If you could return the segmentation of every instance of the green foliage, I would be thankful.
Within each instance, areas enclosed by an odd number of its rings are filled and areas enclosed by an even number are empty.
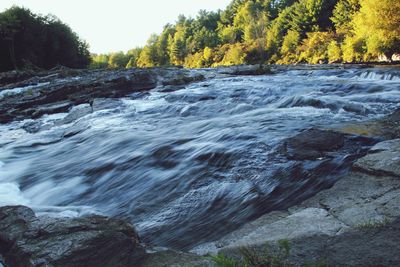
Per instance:
[[[363,60],[364,56],[366,53],[365,44],[365,40],[362,39],[357,37],[351,36],[347,36],[342,46],[343,56],[343,61],[346,62],[360,62]]]
[[[228,257],[223,254],[219,254],[217,255],[212,257],[212,259],[214,262],[218,267],[238,267],[239,265],[238,261],[232,258]]]
[[[97,69],[106,68],[108,67],[109,57],[109,55],[99,54],[101,55],[93,54],[92,56],[92,60],[89,67],[93,69]]]
[[[244,247],[240,249],[241,260],[237,260],[226,256],[222,254],[217,255],[212,258],[218,267],[277,267],[285,267],[292,266],[288,259],[290,255],[290,243],[287,239],[278,241],[278,250],[273,253],[270,252],[270,248],[268,244],[266,245],[264,250],[260,250],[255,248]]]
[[[311,32],[307,34],[307,39],[304,40],[302,45],[300,48],[300,53],[299,60],[312,64],[328,63],[328,47],[330,43],[333,39],[333,34],[328,32]]]
[[[241,44],[232,44],[234,45],[229,45],[227,50],[221,62],[217,63],[217,65],[229,66],[232,65],[240,65],[244,63],[245,62],[246,54]]]
[[[366,48],[368,53],[373,56],[377,57],[382,54],[386,55],[390,60],[393,54],[400,51],[400,2],[393,0],[360,0],[361,9],[353,18],[354,32],[356,37],[366,40]]]
[[[29,66],[34,66],[48,69],[60,65],[76,68],[82,68],[87,66],[90,62],[90,55],[87,43],[81,40],[69,27],[54,16],[41,16],[33,14],[29,9],[14,6],[0,13],[0,71],[2,71]]]
[[[112,53],[109,57],[109,59],[108,64],[109,68],[125,68],[128,63],[130,59],[130,58],[122,52],[118,52],[116,53]]]
[[[275,63],[284,64],[308,63],[312,64],[346,62],[361,62],[375,59],[383,54],[389,58],[395,53],[400,52],[400,2],[393,0],[233,0],[224,11],[210,12],[201,10],[194,19],[180,15],[175,24],[167,24],[160,35],[151,35],[146,46],[132,54],[124,55],[107,55],[108,59],[107,64],[105,57],[93,56],[92,67],[122,67],[126,61],[126,67],[181,66],[192,68],[212,67],[226,65]]]
[[[282,56],[282,59],[277,63],[294,63],[296,62],[298,57],[297,53],[297,49],[299,45],[300,41],[300,34],[296,31],[290,30],[286,35],[284,38],[280,52]]]
[[[224,11],[210,12],[201,10],[195,18],[190,18],[180,15],[175,24],[167,24],[159,35],[151,35],[145,47],[134,49],[125,54],[120,52],[106,55],[93,55],[91,67],[96,68],[142,67],[165,66],[182,66],[192,68],[212,67],[224,65],[278,63],[282,64],[311,63],[359,62],[377,59],[381,54],[391,58],[393,54],[400,52],[400,1],[390,0],[233,0]],[[9,68],[14,64],[12,59],[21,52],[14,49],[11,41],[16,37],[21,25],[25,20],[16,14],[0,17],[0,33],[4,36],[0,58],[6,56],[10,58],[7,63]],[[58,32],[69,32],[56,22],[52,27]],[[53,48],[65,43],[74,43],[70,41],[58,41],[51,41]],[[87,47],[83,41],[78,46],[83,53]],[[31,38],[28,33],[24,33],[24,38]],[[65,55],[56,53],[58,58]],[[67,53],[66,58],[73,57]]]
[[[388,224],[391,223],[390,219],[386,218],[385,218],[381,220],[370,220],[365,222],[358,225],[357,224],[357,228],[364,230],[373,229],[375,229],[383,227]]]
[[[340,0],[336,5],[333,11],[333,13],[331,19],[334,24],[337,33],[340,34],[344,35],[349,34],[352,29],[351,22],[354,16],[359,9],[360,8],[359,1],[360,0]]]
[[[329,44],[327,48],[328,58],[329,63],[331,63],[340,62],[342,58],[342,52],[338,42],[336,40],[332,40]]]

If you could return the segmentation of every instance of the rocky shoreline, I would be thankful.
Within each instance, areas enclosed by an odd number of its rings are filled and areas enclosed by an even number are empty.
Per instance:
[[[377,121],[344,125],[328,130],[309,129],[285,141],[280,152],[287,158],[303,161],[334,157],[338,149],[346,148],[352,142],[368,142],[375,145],[353,164],[351,171],[328,189],[322,191],[299,204],[284,210],[270,212],[218,240],[197,246],[190,253],[175,251],[164,248],[154,248],[142,243],[134,226],[120,220],[99,216],[91,216],[75,218],[52,218],[43,216],[37,217],[30,208],[22,206],[0,207],[0,261],[7,266],[169,266],[216,266],[210,255],[219,255],[240,262],[244,246],[262,257],[267,245],[273,253],[278,253],[282,239],[290,246],[290,252],[287,256],[287,266],[303,266],[309,264],[322,263],[326,266],[400,266],[400,159],[400,110],[391,115]],[[46,114],[69,111],[69,115],[61,123],[66,123],[92,111],[99,105],[108,105],[104,98],[115,98],[134,93],[139,94],[162,85],[163,90],[177,90],[186,84],[216,76],[261,74],[272,71],[280,71],[279,67],[262,71],[257,67],[223,68],[215,72],[204,70],[165,69],[97,71],[56,70],[52,73],[26,75],[15,80],[10,76],[0,78],[0,123],[37,117]],[[36,86],[35,90],[23,90],[15,93],[6,90],[17,87]],[[26,130],[34,132],[41,128],[37,125],[26,125]],[[1,97],[6,92],[8,97]],[[69,77],[63,81],[62,76]]]

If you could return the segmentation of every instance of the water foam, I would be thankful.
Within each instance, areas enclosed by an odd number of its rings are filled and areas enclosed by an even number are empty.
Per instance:
[[[0,100],[5,98],[11,96],[22,94],[31,90],[50,84],[50,82],[45,82],[47,83],[40,83],[35,85],[31,85],[23,87],[18,87],[10,89],[8,89],[0,91]]]
[[[396,74],[388,73],[379,73],[368,71],[361,73],[358,77],[358,78],[370,80],[375,80],[396,81],[400,81],[400,77],[395,75]]]
[[[19,188],[19,186],[15,183],[0,183],[0,206],[15,205],[29,205],[30,203],[29,199],[25,198],[25,197]]]

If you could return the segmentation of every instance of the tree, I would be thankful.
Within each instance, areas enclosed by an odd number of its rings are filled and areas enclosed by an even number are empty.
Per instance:
[[[356,37],[366,40],[366,44],[367,52],[376,57],[383,54],[390,60],[391,60],[393,54],[400,51],[400,1],[396,0],[360,0],[361,7],[359,12],[355,15],[353,20],[354,26],[354,32]]]
[[[299,48],[301,52],[300,54],[299,61],[304,61],[313,64],[328,63],[328,46],[334,37],[333,33],[329,32],[311,32],[307,34],[307,39],[304,40],[302,46]]]
[[[158,53],[157,46],[158,36],[154,34],[148,39],[147,44],[141,51],[139,57],[137,61],[137,66],[140,67],[153,67],[158,65]]]
[[[342,52],[338,42],[336,40],[332,40],[329,44],[327,50],[329,63],[331,63],[340,62],[342,58]]]
[[[0,71],[33,66],[49,69],[59,64],[74,68],[86,67],[90,62],[90,55],[87,43],[83,41],[72,31],[70,27],[62,22],[54,16],[49,15],[44,17],[33,14],[29,9],[14,6],[0,13]]]
[[[126,55],[122,52],[115,52],[117,53],[113,53],[109,56],[108,67],[111,68],[125,68],[128,63],[130,59],[129,56]]]
[[[334,24],[337,33],[341,35],[345,35],[349,33],[352,29],[352,25],[351,22],[354,16],[359,9],[360,9],[359,0],[340,0],[336,5],[333,11],[333,13],[331,19]]]
[[[17,68],[17,64],[15,54],[15,37],[16,33],[20,30],[20,22],[14,14],[10,12],[4,12],[0,18],[0,35],[2,40],[7,43],[10,58],[12,66],[15,70]]]
[[[132,49],[127,52],[127,56],[129,59],[128,64],[127,62],[126,68],[138,67],[137,63],[140,56],[140,54],[142,50],[142,48],[138,47],[133,49]]]
[[[109,56],[104,54],[96,55],[98,54],[94,54],[91,56],[92,60],[89,67],[93,69],[95,69],[108,68]]]
[[[300,41],[300,35],[297,31],[289,30],[283,41],[280,53],[284,57],[281,59],[281,63],[295,63],[297,59],[296,51],[299,45]]]

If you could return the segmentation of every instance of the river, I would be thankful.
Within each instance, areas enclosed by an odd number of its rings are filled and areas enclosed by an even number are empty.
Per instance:
[[[89,114],[65,124],[57,124],[67,113],[44,116],[36,120],[47,127],[34,133],[23,130],[28,121],[15,122],[0,125],[0,205],[19,204],[30,206],[39,214],[54,216],[80,216],[93,213],[126,219],[135,225],[144,241],[157,245],[183,249],[189,249],[199,243],[216,238],[271,210],[285,207],[328,187],[348,169],[348,165],[338,165],[307,190],[296,190],[306,180],[292,177],[293,172],[284,171],[293,167],[293,163],[276,156],[276,150],[285,139],[307,128],[330,128],[343,123],[368,120],[385,116],[400,106],[400,70],[396,68],[349,69],[293,70],[283,71],[272,75],[221,77],[190,84],[179,90],[168,92],[159,87],[148,92],[117,99],[109,99],[105,105]],[[276,194],[277,187],[290,191]]]

